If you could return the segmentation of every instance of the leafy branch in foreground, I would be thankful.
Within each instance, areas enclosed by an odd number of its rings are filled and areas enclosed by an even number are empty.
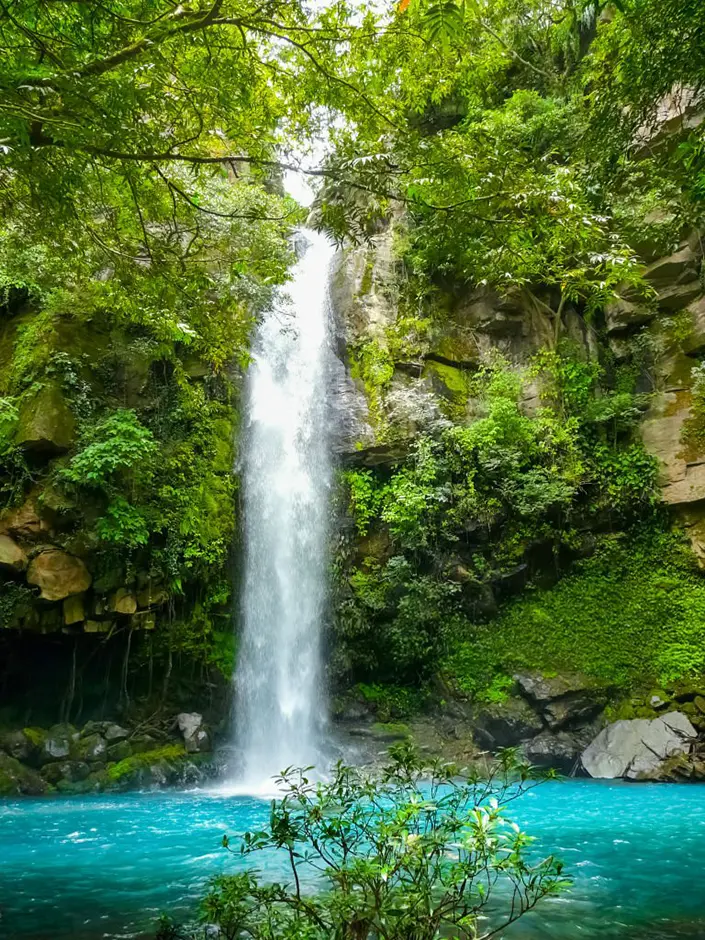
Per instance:
[[[262,831],[245,833],[235,851],[246,860],[260,858],[289,867],[289,877],[281,881],[261,880],[257,869],[215,878],[203,905],[203,919],[227,938],[339,940],[430,940],[441,937],[488,939],[571,883],[562,873],[562,863],[551,856],[543,857],[532,848],[533,839],[505,817],[506,806],[541,780],[513,751],[504,752],[484,777],[441,762],[422,764],[407,745],[393,751],[391,762],[378,777],[368,777],[361,770],[338,764],[327,782],[313,782],[308,775],[311,768],[288,768],[276,782],[284,797],[272,802],[269,826]],[[165,921],[160,937],[184,935]]]

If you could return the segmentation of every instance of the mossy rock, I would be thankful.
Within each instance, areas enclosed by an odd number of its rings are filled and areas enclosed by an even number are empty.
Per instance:
[[[6,754],[0,752],[0,796],[35,795],[42,795],[48,792],[50,788],[49,784],[35,771]]]
[[[76,431],[75,420],[59,386],[53,383],[45,385],[32,397],[25,400],[20,409],[15,439],[16,443],[27,450],[50,454],[62,453],[68,450],[74,442]]]
[[[124,787],[144,785],[149,783],[153,775],[150,769],[154,766],[164,768],[164,762],[170,765],[171,761],[180,761],[186,758],[186,751],[183,744],[178,743],[165,745],[156,749],[133,755],[107,767],[107,776],[110,784]]]

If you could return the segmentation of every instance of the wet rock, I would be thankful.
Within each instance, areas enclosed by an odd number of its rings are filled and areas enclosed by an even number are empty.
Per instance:
[[[544,726],[540,718],[527,702],[518,698],[511,698],[504,702],[487,705],[474,715],[474,735],[479,745],[490,750],[517,745],[526,740],[534,737],[542,731]]]
[[[16,442],[25,449],[50,454],[62,453],[69,449],[75,438],[75,420],[59,386],[54,384],[47,384],[42,387],[36,395],[24,402],[20,409],[17,430],[15,437]]]
[[[39,753],[39,761],[41,765],[54,761],[58,761],[69,758],[74,743],[78,736],[75,728],[70,725],[64,724],[55,726],[48,732],[41,745]]]
[[[39,774],[8,754],[0,753],[0,796],[31,795],[43,795],[49,789],[49,785]]]
[[[195,753],[209,750],[210,746],[209,736],[203,725],[203,717],[198,713],[180,713],[175,720],[183,736],[185,748],[188,753]]]
[[[124,740],[129,737],[130,731],[115,723],[108,723],[105,727],[104,732],[104,736],[107,742],[111,743]]]
[[[133,749],[127,741],[119,741],[107,747],[107,758],[108,762],[118,762],[126,759],[133,754]]]
[[[41,775],[45,780],[53,785],[58,785],[62,780],[67,781],[72,783],[84,780],[89,776],[90,772],[89,765],[83,761],[67,761],[55,762],[45,765],[41,771]]]
[[[0,569],[6,569],[16,572],[22,572],[27,566],[27,557],[25,553],[13,539],[6,535],[0,533]]]
[[[88,761],[102,761],[106,759],[107,753],[107,746],[106,741],[100,734],[94,733],[81,738],[74,749],[77,756],[83,760]]]
[[[527,760],[536,766],[554,768],[564,774],[569,775],[573,774],[580,768],[580,757],[583,751],[594,737],[597,730],[594,726],[574,731],[561,731],[555,732],[548,730],[544,731],[523,745],[522,749]]]
[[[80,594],[87,590],[91,583],[91,577],[82,560],[61,550],[56,550],[41,551],[30,563],[27,575],[28,583],[39,586],[42,599],[53,601],[58,601],[75,594]]]
[[[612,723],[600,732],[582,754],[582,766],[591,777],[611,778],[642,779],[654,774],[668,758],[688,754],[692,743],[696,736],[696,730],[686,716],[679,712],[671,712],[652,720],[644,719],[623,720]]]
[[[0,745],[11,757],[26,763],[34,763],[40,750],[45,734],[41,729],[27,729],[10,731],[1,738]]]

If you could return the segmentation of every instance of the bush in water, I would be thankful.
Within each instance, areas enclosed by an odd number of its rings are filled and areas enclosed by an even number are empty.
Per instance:
[[[257,857],[262,851],[286,853],[291,876],[281,882],[263,881],[256,870],[216,877],[203,904],[203,921],[219,928],[218,937],[263,940],[369,940],[431,940],[438,937],[489,938],[571,882],[562,873],[562,862],[531,850],[533,839],[505,817],[506,805],[542,779],[512,751],[506,751],[484,777],[441,762],[422,764],[407,744],[393,750],[390,764],[374,779],[357,769],[338,764],[328,782],[313,782],[307,775],[310,768],[285,770],[277,781],[284,797],[273,801],[269,825],[264,831],[245,833],[237,847],[224,844],[241,855]],[[198,937],[204,933],[183,931],[164,920],[158,938]]]

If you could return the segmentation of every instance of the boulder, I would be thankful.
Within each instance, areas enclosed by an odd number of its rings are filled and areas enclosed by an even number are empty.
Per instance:
[[[133,749],[128,741],[122,740],[109,745],[107,749],[107,762],[117,762],[122,761],[132,756],[133,752]]]
[[[547,729],[523,745],[522,749],[526,758],[530,763],[539,767],[546,767],[553,768],[568,776],[574,774],[580,765],[580,757],[587,744],[594,738],[597,729],[593,726],[573,731],[560,731],[554,732]]]
[[[41,745],[39,753],[39,763],[43,765],[50,762],[68,759],[71,754],[72,747],[78,735],[72,725],[62,724],[55,726],[48,732]]]
[[[487,705],[473,716],[473,734],[479,745],[490,750],[517,745],[526,740],[534,737],[542,731],[544,726],[540,718],[527,702],[518,698],[511,698],[504,702]]]
[[[115,723],[108,723],[105,728],[104,733],[104,737],[108,743],[112,743],[123,740],[129,737],[130,731]]]
[[[608,778],[644,779],[655,773],[667,759],[681,755],[687,755],[696,736],[696,730],[686,716],[680,712],[670,712],[653,720],[643,719],[621,720],[613,723],[604,728],[584,751],[581,758],[583,768],[591,777]]]
[[[43,795],[49,789],[49,785],[39,774],[8,754],[0,753],[0,796],[31,795]]]
[[[81,622],[85,619],[84,602],[83,595],[75,594],[64,599],[63,604],[64,625],[70,625]]]
[[[595,686],[594,682],[582,674],[561,674],[549,677],[537,672],[523,672],[515,675],[514,679],[523,695],[541,714],[549,728],[555,730],[570,725],[576,725],[590,721],[597,716],[605,704],[606,690]]]
[[[2,737],[0,745],[11,757],[26,763],[32,763],[38,755],[44,735],[40,729],[23,729],[9,732]]]
[[[88,764],[82,761],[76,761],[70,760],[68,761],[53,762],[44,766],[41,771],[41,775],[43,779],[55,786],[62,781],[73,783],[84,780],[90,775],[90,769]]]
[[[76,756],[82,760],[92,762],[105,761],[107,754],[107,744],[105,739],[99,733],[93,733],[80,738],[74,749]]]
[[[124,614],[134,614],[137,609],[137,599],[135,593],[129,589],[123,587],[118,589],[110,596],[109,603],[109,609],[114,612]]]
[[[529,699],[538,703],[547,703],[570,693],[582,692],[590,688],[592,684],[588,678],[580,674],[560,674],[553,676],[547,676],[539,672],[522,672],[514,675],[514,680],[519,687],[522,694]]]
[[[58,601],[75,594],[80,594],[87,590],[91,583],[91,577],[82,560],[59,549],[53,549],[40,552],[30,563],[27,575],[28,583],[39,586],[42,599],[53,601]]]
[[[44,536],[49,527],[47,522],[39,514],[34,496],[30,496],[21,506],[3,515],[0,525],[0,532],[8,533],[14,537],[24,540],[36,540]]]
[[[25,449],[50,454],[62,453],[69,449],[75,438],[75,420],[59,386],[53,383],[43,386],[36,395],[26,400],[20,408],[17,429],[15,437],[16,443]]]
[[[6,535],[0,533],[0,567],[11,571],[20,572],[24,570],[27,566],[27,557],[25,553],[13,539]]]
[[[180,713],[175,720],[183,736],[185,748],[188,753],[194,753],[209,750],[210,744],[208,732],[203,727],[203,717],[198,713]]]
[[[685,243],[674,253],[669,256],[660,258],[647,266],[644,272],[645,278],[656,288],[666,288],[683,281],[697,280],[698,258],[690,244]]]

